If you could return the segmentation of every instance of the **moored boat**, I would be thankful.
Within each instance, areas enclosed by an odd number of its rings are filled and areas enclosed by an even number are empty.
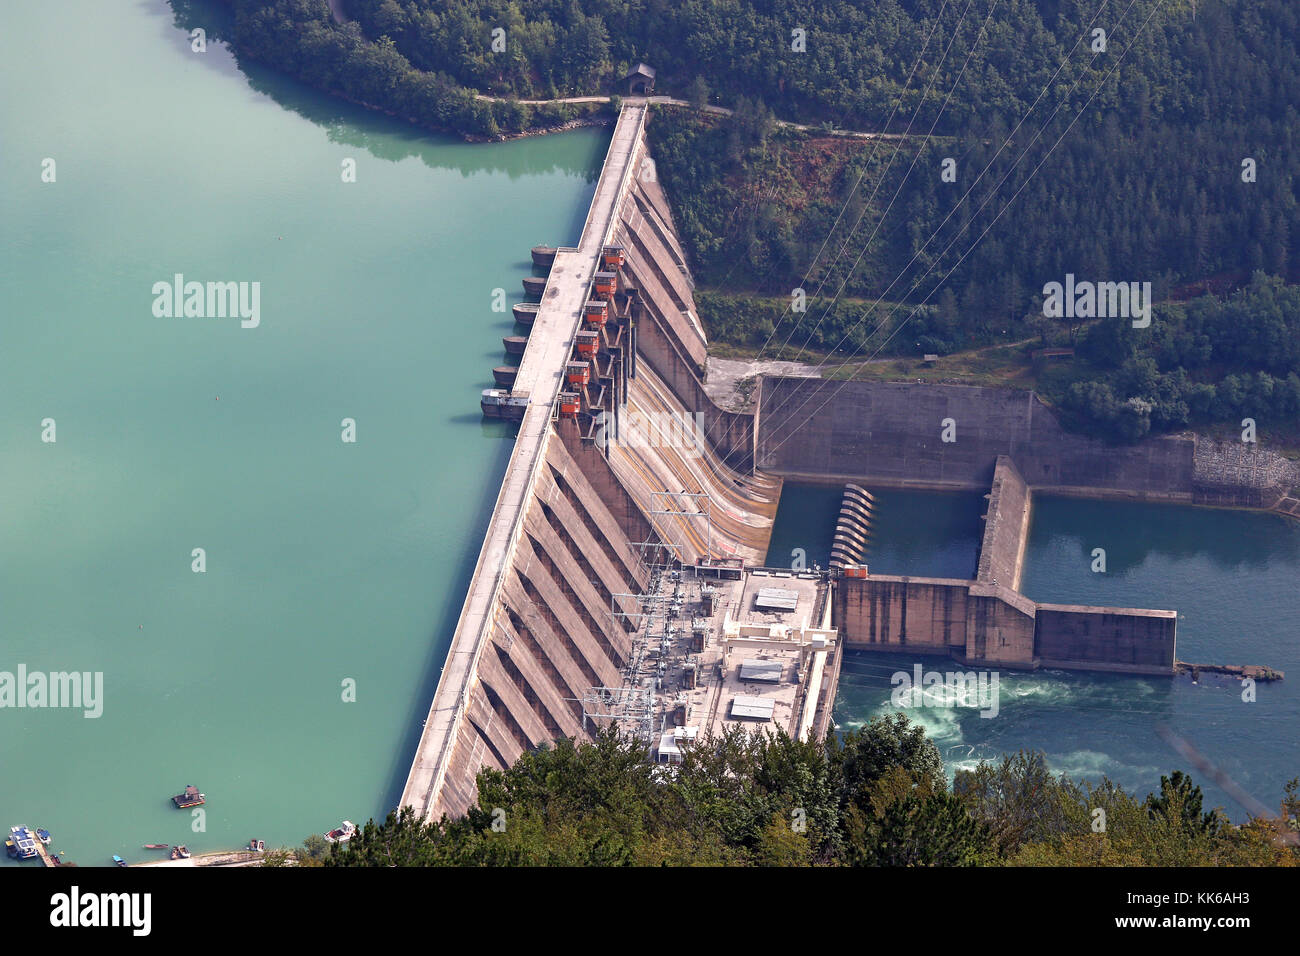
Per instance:
[[[181,859],[188,859],[191,855],[189,850],[183,845],[173,846],[170,855],[170,859],[174,860]]]
[[[508,388],[514,384],[518,373],[518,366],[498,366],[493,369],[494,381],[498,387]]]
[[[32,833],[31,829],[25,826],[13,826],[10,831],[10,835],[5,843],[6,851],[10,857],[20,860],[35,858],[38,854],[36,839]]]
[[[506,353],[513,356],[523,355],[527,346],[528,338],[525,336],[509,336],[502,339],[503,345]]]
[[[150,843],[143,845],[143,848],[156,850],[161,849],[168,849],[170,845],[163,843]]]
[[[538,313],[539,307],[538,303],[521,302],[513,305],[512,310],[515,322],[526,327],[531,326],[535,320]]]
[[[124,867],[128,866],[125,860],[121,857],[115,854],[112,858],[116,865],[120,867]]]
[[[355,824],[350,821],[345,820],[341,827],[333,829],[324,834],[326,841],[333,843],[344,843],[348,841],[355,835],[357,828]]]
[[[183,809],[205,804],[205,795],[192,785],[187,785],[183,793],[172,796],[172,799],[176,806]]]
[[[523,288],[526,295],[539,297],[543,294],[547,281],[547,277],[535,277],[529,276],[522,279]]]

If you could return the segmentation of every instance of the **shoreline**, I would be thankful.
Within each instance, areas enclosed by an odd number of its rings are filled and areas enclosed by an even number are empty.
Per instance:
[[[288,73],[283,74],[289,78],[323,95],[333,97],[363,109],[389,117],[434,134],[454,136],[467,143],[492,143],[546,135],[591,126],[614,126],[615,118],[599,112],[587,117],[579,117],[554,127],[538,127],[511,133],[500,133],[494,137],[467,133],[447,127],[439,127],[400,113],[334,91],[326,90],[308,83]],[[277,68],[268,64],[262,64],[280,72]]]
[[[554,127],[531,129],[514,133],[503,133],[496,137],[479,137],[463,134],[462,138],[469,143],[492,143],[539,137],[583,128],[606,127],[613,127],[617,121],[613,118],[600,113],[593,116],[579,118]]]
[[[127,868],[142,867],[206,867],[245,866],[260,865],[266,853],[246,850],[232,851],[210,851],[194,854],[190,857],[176,860],[166,859],[149,860],[137,863],[129,863]]]

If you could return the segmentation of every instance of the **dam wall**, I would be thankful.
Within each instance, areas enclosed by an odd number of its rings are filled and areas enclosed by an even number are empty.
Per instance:
[[[636,332],[638,362],[650,366],[672,391],[679,404],[696,415],[708,440],[732,469],[749,472],[753,466],[754,415],[720,408],[706,391],[700,376],[684,357],[660,324],[654,318],[654,307],[646,306]]]
[[[620,114],[577,248],[557,249],[510,396],[510,412],[518,416],[519,430],[401,798],[424,818],[462,814],[475,800],[477,771],[484,766],[504,768],[526,750],[562,736],[584,736],[579,699],[590,687],[618,683],[630,648],[629,621],[613,613],[619,602],[630,611],[632,600],[613,595],[640,593],[648,579],[643,564],[624,534],[627,502],[604,487],[612,509],[580,469],[553,427],[600,261],[644,146],[645,105],[628,103]]]
[[[780,479],[752,474],[754,416],[719,408],[705,390],[702,379],[708,344],[693,299],[693,281],[673,223],[669,203],[657,178],[646,146],[637,153],[635,173],[615,218],[613,239],[625,252],[620,285],[631,321],[632,357],[620,420],[606,451],[612,473],[655,527],[657,536],[686,564],[714,558],[763,563],[781,486]],[[681,434],[665,435],[659,424],[666,420],[686,425]],[[707,506],[702,499],[664,495],[664,490],[709,496]]]
[[[562,737],[584,739],[608,714],[583,708],[648,700],[660,711],[633,714],[671,760],[677,732],[692,730],[662,708],[664,694],[708,697],[707,722],[732,720],[722,698],[738,689],[725,673],[702,673],[697,655],[718,651],[696,627],[695,612],[736,623],[715,596],[756,590],[746,625],[766,628],[769,649],[789,642],[789,592],[809,577],[743,570],[764,562],[784,476],[831,482],[990,490],[976,581],[874,575],[849,562],[819,583],[811,631],[783,651],[812,666],[773,703],[801,734],[829,727],[843,646],[947,655],[965,663],[1022,668],[1056,666],[1172,673],[1176,616],[1173,612],[1035,604],[1016,591],[1033,490],[1196,501],[1197,494],[1233,496],[1249,484],[1260,502],[1289,471],[1184,439],[1163,439],[1120,450],[1067,434],[1032,393],[946,386],[914,387],[775,378],[762,380],[754,416],[723,410],[705,393],[701,379],[707,344],[695,309],[691,277],[646,145],[646,104],[625,99],[578,245],[533,250],[549,275],[524,281],[536,304],[516,304],[515,316],[531,333],[506,340],[520,364],[492,370],[500,388],[483,390],[483,414],[518,422],[518,433],[401,799],[425,818],[462,814],[476,800],[476,774],[484,767],[506,768],[523,753]],[[869,491],[850,487],[839,527],[842,544],[861,546],[869,537]],[[672,668],[658,654],[675,640],[684,646]],[[682,627],[666,628],[668,618],[690,608]],[[652,638],[650,606],[663,618]]]
[[[625,100],[577,247],[536,247],[534,257],[550,265],[546,279],[526,279],[525,291],[541,300],[531,309],[516,308],[516,320],[531,327],[518,366],[492,370],[500,388],[483,391],[483,414],[519,422],[519,431],[401,799],[426,819],[463,814],[476,800],[476,774],[484,767],[506,768],[524,752],[563,737],[585,739],[584,700],[643,691],[644,651],[633,654],[646,618],[642,601],[647,592],[662,593],[668,561],[734,569],[765,554],[782,481],[751,473],[753,421],[697,402],[706,343],[694,312],[688,273],[658,184],[638,174],[651,168],[644,137],[646,105],[630,98]],[[727,456],[741,460],[744,471],[730,467]],[[702,434],[692,430],[699,409]]]
[[[607,440],[605,449],[612,473],[654,527],[657,538],[672,548],[674,558],[687,564],[719,559],[761,564],[765,557],[782,484],[780,479],[741,473],[730,467],[705,434],[694,431],[694,419],[671,390],[648,365],[642,364],[628,386],[627,401],[622,413],[625,425],[614,440]],[[688,424],[688,428],[660,427],[664,422]]]
[[[923,654],[962,655],[966,644],[967,601],[970,581],[870,574],[866,579],[844,578],[838,583],[835,596],[837,605],[834,620],[849,649],[913,650]]]
[[[1033,667],[1035,662],[1036,627],[1035,604],[1011,588],[996,584],[977,581],[970,583],[967,601],[966,646],[960,658],[963,662],[1019,668]]]
[[[835,586],[836,624],[847,649],[952,657],[965,665],[1033,669],[1044,667],[1166,675],[1174,673],[1176,611],[1039,604],[1004,586],[972,581],[869,574],[863,577],[844,576]]]
[[[1030,669],[1034,666],[1035,605],[1011,589],[964,580],[869,574],[866,578],[845,577],[839,581],[837,626],[848,648],[950,656],[966,662]]]
[[[1088,607],[1050,604],[1040,604],[1037,611],[1040,635],[1036,652],[1041,666],[1071,669],[1106,670],[1135,673],[1172,673],[1174,665],[1176,613],[1172,611]]]
[[[709,442],[730,468],[749,472],[753,465],[754,416],[720,408],[706,392],[703,382],[708,343],[693,298],[694,283],[672,220],[670,205],[654,172],[653,162],[644,162],[620,209],[614,239],[627,249],[626,286],[634,301],[636,362],[649,364],[683,407],[698,416]]]
[[[1064,431],[1053,412],[1032,392],[984,387],[831,381],[820,379],[764,377],[761,385],[758,467],[771,472],[839,480],[843,476],[867,485],[923,487],[939,489],[988,489],[998,455],[1014,460],[1026,484],[1035,489],[1109,491],[1129,495],[1191,500],[1194,443],[1180,438],[1157,439],[1130,447],[1114,447]],[[943,441],[945,422],[951,420],[953,441]]]
[[[505,769],[526,750],[561,736],[582,736],[580,698],[592,686],[617,685],[629,652],[632,618],[611,614],[612,607],[631,615],[637,609],[634,599],[618,596],[639,593],[647,582],[645,566],[626,538],[617,517],[560,441],[551,441],[548,446],[499,587],[462,705],[464,715],[450,744],[443,778],[430,809],[433,814],[463,812],[473,802],[477,770],[486,766]],[[408,792],[402,802],[420,806],[417,792]]]
[[[573,422],[555,422],[556,431],[571,459],[582,473],[595,494],[604,504],[618,526],[618,535],[626,542],[660,543],[655,528],[614,472],[603,450],[593,441],[585,440],[579,427]]]
[[[1114,446],[1064,430],[1053,411],[1032,392],[990,387],[844,381],[803,378],[764,377],[760,387],[755,466],[770,473],[812,481],[857,481],[865,485],[942,489],[983,489],[990,485],[998,456],[1009,456],[1031,490],[1067,494],[1272,509],[1300,480],[1300,465],[1256,446],[1236,446],[1191,436],[1153,438],[1130,446]],[[950,421],[952,442],[943,441],[945,427]]]

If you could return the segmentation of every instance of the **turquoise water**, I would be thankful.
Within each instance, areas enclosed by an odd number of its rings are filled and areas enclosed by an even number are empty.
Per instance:
[[[975,493],[921,493],[888,489],[872,489],[871,539],[863,561],[878,573],[966,579],[974,577],[982,529],[983,497]],[[843,486],[785,484],[772,532],[766,564],[775,567],[791,567],[803,551],[804,567],[828,567],[835,526],[843,495]]]
[[[1206,792],[1209,804],[1222,806],[1237,820],[1246,811],[1157,732],[1162,725],[1267,807],[1278,805],[1285,782],[1300,774],[1300,591],[1300,523],[1273,515],[1217,509],[1036,497],[1022,583],[1023,593],[1037,601],[1177,609],[1179,659],[1200,663],[1268,664],[1289,674],[1286,681],[1257,685],[1255,702],[1244,702],[1239,683],[1211,675],[1200,680],[1057,672],[1000,673],[999,713],[987,720],[972,709],[926,707],[907,710],[937,742],[950,772],[1023,748],[1044,750],[1053,769],[1093,781],[1106,775],[1141,795],[1158,788],[1161,773],[1187,769]],[[877,572],[968,577],[972,572],[983,498],[879,491],[873,527],[878,531],[868,563]],[[921,663],[925,669],[953,670],[943,659],[857,652],[846,655],[835,716],[842,726],[853,726],[890,709],[891,676]],[[839,492],[787,487],[777,518],[778,531],[794,514],[805,527],[833,527]],[[1106,550],[1106,572],[1092,572],[1095,548]],[[772,562],[778,546],[788,551],[792,537],[774,532]],[[964,498],[971,508],[952,507]]]
[[[164,2],[0,4],[0,39],[6,94],[0,102],[0,287],[4,288],[0,357],[0,670],[103,672],[103,716],[90,720],[74,709],[0,709],[0,825],[47,826],[68,858],[87,865],[143,858],[143,842],[187,843],[194,851],[239,847],[255,836],[275,846],[386,811],[398,798],[512,442],[509,426],[482,424],[477,403],[514,323],[490,307],[498,286],[516,302],[535,242],[576,242],[609,136],[590,130],[501,144],[469,145],[366,114],[255,67],[237,64],[219,42],[198,55]],[[238,318],[156,318],[152,285],[180,273],[193,280],[260,282],[260,326],[242,329]],[[208,794],[204,833],[168,800],[190,782]],[[56,182],[41,182],[43,158],[56,160]],[[343,160],[356,159],[356,183],[341,182]],[[206,572],[192,572],[192,549],[206,549]],[[356,420],[356,443],[341,441],[344,418]],[[185,4],[186,17],[218,16],[202,4]],[[56,442],[41,442],[45,418],[55,419]],[[355,681],[355,702],[343,701],[346,680]]]

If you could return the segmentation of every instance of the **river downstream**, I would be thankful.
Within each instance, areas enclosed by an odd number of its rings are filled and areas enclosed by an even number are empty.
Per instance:
[[[1177,609],[1179,659],[1199,663],[1267,664],[1288,674],[1285,681],[1257,685],[1255,702],[1243,701],[1240,685],[1223,677],[1161,678],[1060,671],[1001,672],[998,714],[985,719],[973,708],[909,707],[908,715],[923,724],[940,749],[949,773],[1023,748],[1043,750],[1053,770],[1097,782],[1104,774],[1140,796],[1158,788],[1160,775],[1179,768],[1191,773],[1207,794],[1207,806],[1222,805],[1235,820],[1244,819],[1245,809],[1167,744],[1157,729],[1164,726],[1266,806],[1277,807],[1285,783],[1300,772],[1300,630],[1300,523],[1277,515],[1217,509],[1035,496],[1021,589],[1029,598],[1044,602]],[[966,578],[973,576],[984,502],[980,495],[939,495],[876,489],[875,534],[866,563],[877,573]],[[773,535],[768,563],[789,566],[793,548],[807,548],[807,562],[826,565],[841,489],[786,485]],[[912,671],[917,657],[856,651],[845,656],[835,716],[842,727],[852,727],[891,709],[892,674]],[[920,659],[926,669],[955,669],[943,658]],[[1105,549],[1106,571],[1092,571],[1096,548]]]

